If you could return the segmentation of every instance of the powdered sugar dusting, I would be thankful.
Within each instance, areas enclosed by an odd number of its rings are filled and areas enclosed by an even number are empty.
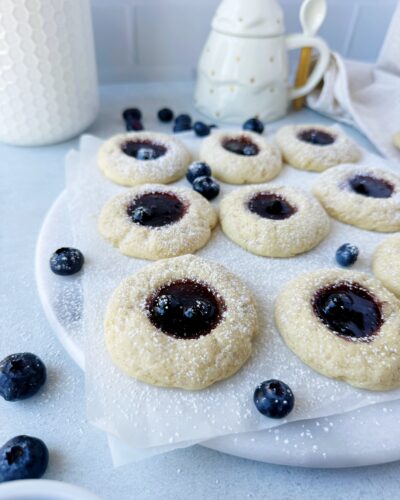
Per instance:
[[[104,143],[100,145],[98,156],[98,162],[99,166],[106,176],[115,182],[124,185],[131,186],[148,182],[169,183],[183,176],[186,168],[190,161],[190,154],[179,140],[162,133],[144,132],[132,132],[114,136]],[[125,154],[121,149],[124,143],[130,141],[147,141],[152,142],[165,148],[165,154],[156,159],[151,159],[145,161],[134,158]]]
[[[248,253],[230,241],[217,229],[208,245],[198,253],[203,257],[221,262],[247,284],[256,297],[260,319],[260,333],[255,342],[252,358],[235,376],[204,391],[196,392],[150,387],[126,376],[112,364],[105,347],[102,325],[105,306],[111,293],[122,280],[145,265],[144,261],[123,257],[97,233],[96,221],[102,205],[111,196],[124,190],[107,182],[97,170],[95,157],[100,141],[84,136],[81,146],[80,176],[69,188],[70,210],[74,221],[75,245],[83,251],[86,259],[84,278],[84,327],[86,346],[88,415],[91,422],[135,447],[146,447],[190,441],[200,441],[221,435],[258,430],[282,424],[286,421],[315,417],[346,411],[377,402],[399,398],[399,390],[388,393],[372,393],[355,389],[345,384],[320,376],[298,360],[287,348],[278,334],[273,321],[273,306],[276,295],[284,283],[304,272],[334,265],[334,253],[337,247],[348,241],[358,246],[361,252],[355,269],[369,271],[373,249],[382,239],[382,235],[356,229],[334,221],[330,236],[313,251],[292,259],[267,259]],[[252,393],[258,383],[272,377],[281,378],[291,386],[296,396],[296,405],[292,414],[283,422],[271,421],[259,415],[252,404]],[[302,172],[286,167],[279,178],[279,182],[309,191],[318,174]],[[222,194],[232,191],[236,187],[222,185]],[[193,145],[194,139],[187,139],[188,146]]]
[[[295,189],[291,187],[280,185],[274,183],[241,188],[234,191],[224,198],[220,206],[220,214],[221,224],[226,235],[243,247],[258,255],[277,257],[290,257],[305,252],[316,246],[330,231],[330,219],[315,198],[302,192],[299,188]],[[248,209],[248,204],[251,198],[257,194],[266,192],[277,194],[290,203],[296,210],[294,214],[283,220],[274,220],[261,217]]]
[[[115,362],[122,370],[140,380],[158,385],[198,389],[205,387],[236,372],[250,356],[253,337],[257,331],[257,318],[251,292],[233,275],[229,273],[219,264],[207,261],[191,255],[185,255],[174,259],[162,260],[143,269],[125,280],[114,293],[107,307],[105,322],[105,332],[108,351]],[[183,340],[164,334],[149,321],[146,305],[150,297],[162,287],[177,281],[184,281],[188,279],[205,284],[209,289],[216,291],[224,310],[222,318],[208,334],[192,340]]]
[[[400,175],[387,171],[380,160],[382,167],[365,163],[361,165],[344,164],[333,168],[321,174],[313,188],[315,194],[329,213],[341,220],[358,227],[385,232],[399,231],[400,227]],[[350,186],[350,179],[358,175],[363,176],[369,176],[386,181],[393,187],[393,194],[388,198],[377,198],[361,195],[353,191]]]
[[[171,257],[187,253],[192,253],[206,244],[214,227],[217,223],[217,214],[211,204],[203,197],[192,189],[150,184],[145,184],[126,191],[107,201],[99,216],[99,229],[102,235],[114,245],[119,248],[122,253],[129,256],[148,259],[157,259]],[[128,207],[136,198],[149,193],[168,193],[176,196],[184,206],[184,212],[181,218],[173,223],[158,227],[148,227],[133,223],[128,213]]]
[[[386,287],[400,298],[400,234],[396,234],[385,239],[378,247],[374,255],[373,268],[376,277],[381,280],[385,287]]]
[[[334,126],[330,127],[318,125],[306,124],[308,125],[289,125],[281,128],[277,134],[277,141],[282,151],[285,161],[292,162],[293,165],[301,169],[315,171],[322,171],[333,166],[343,163],[358,162],[362,156],[361,150],[342,130],[339,126]],[[331,145],[319,146],[300,140],[298,136],[301,132],[315,128],[333,136],[335,140]]]

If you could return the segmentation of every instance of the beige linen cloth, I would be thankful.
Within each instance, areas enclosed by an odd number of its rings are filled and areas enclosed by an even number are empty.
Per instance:
[[[332,53],[330,65],[319,88],[307,97],[307,105],[312,109],[320,113],[335,119],[352,125],[361,131],[375,146],[381,154],[390,159],[400,161],[400,151],[393,146],[393,137],[395,133],[400,131],[400,0],[392,18],[386,37],[376,64],[372,65],[355,61],[345,60],[336,53]]]

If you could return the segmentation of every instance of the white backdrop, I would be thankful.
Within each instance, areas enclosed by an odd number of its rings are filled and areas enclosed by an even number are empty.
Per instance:
[[[208,33],[211,18],[220,0],[92,0],[95,39],[100,80],[104,82],[113,82],[155,80],[185,80],[194,78],[197,60]],[[327,40],[332,48],[350,58],[371,61],[376,59],[397,0],[328,0],[329,12],[321,33]],[[301,0],[279,0],[285,11],[287,32],[301,31],[298,16]]]

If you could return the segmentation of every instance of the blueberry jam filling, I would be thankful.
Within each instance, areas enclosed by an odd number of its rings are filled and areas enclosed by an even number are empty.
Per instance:
[[[127,209],[127,213],[133,222],[144,226],[159,227],[175,223],[183,217],[186,211],[186,206],[175,194],[166,192],[157,192],[153,193],[146,193],[134,199]]]
[[[256,156],[259,152],[258,146],[245,136],[234,138],[225,138],[222,143],[223,148],[228,151],[235,154],[245,156]]]
[[[389,198],[393,195],[394,187],[390,182],[370,176],[366,175],[355,175],[349,182],[351,189],[357,194],[369,197],[378,198]]]
[[[380,305],[373,295],[357,283],[342,282],[340,283],[328,286],[318,291],[313,300],[313,307],[316,314],[329,329],[339,336],[348,339],[361,339],[365,341],[370,341],[378,332],[383,323],[383,319]]]
[[[210,287],[203,283],[187,279],[189,280],[178,280],[164,286],[151,296],[147,300],[146,308],[149,318],[153,325],[166,334],[177,339],[197,339],[210,333],[218,324],[221,320],[225,305],[223,301]]]
[[[264,218],[276,220],[282,220],[290,217],[298,210],[281,196],[273,193],[257,193],[248,203],[248,209],[252,212]]]
[[[328,133],[321,130],[313,129],[309,129],[303,131],[298,134],[298,137],[301,141],[320,146],[332,145],[335,141],[335,137]]]
[[[128,141],[121,145],[121,151],[128,156],[133,157],[140,160],[153,160],[165,155],[168,149],[163,145],[151,142],[151,141],[144,140],[142,141]]]

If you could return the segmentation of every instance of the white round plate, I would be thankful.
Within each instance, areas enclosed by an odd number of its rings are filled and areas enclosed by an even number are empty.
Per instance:
[[[4,483],[0,485],[0,500],[86,500],[101,500],[99,497],[80,487],[66,483],[50,480],[21,480]]]
[[[344,467],[368,465],[400,460],[400,400],[386,403],[370,406],[351,412],[324,418],[293,422],[271,430],[220,437],[202,444],[207,447],[236,456],[271,463],[311,467]],[[84,369],[83,336],[80,326],[80,319],[82,308],[80,276],[62,277],[54,275],[49,268],[49,258],[55,249],[73,244],[65,190],[55,202],[47,214],[40,232],[36,249],[35,269],[39,295],[46,315],[51,325],[65,349],[80,367]]]

